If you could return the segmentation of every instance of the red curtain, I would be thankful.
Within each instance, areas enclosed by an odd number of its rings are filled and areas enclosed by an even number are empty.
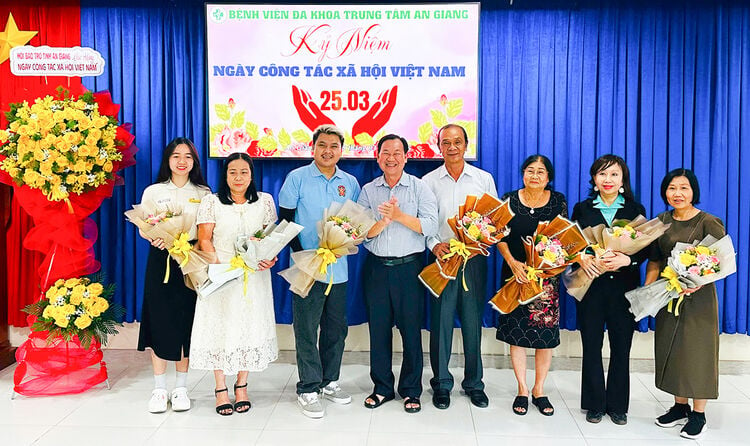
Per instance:
[[[59,0],[50,4],[44,2],[11,0],[0,3],[0,26],[3,30],[11,12],[19,30],[39,32],[26,44],[34,46],[71,47],[80,45],[80,6],[78,1]],[[7,287],[8,303],[8,324],[15,326],[26,326],[26,315],[19,310],[35,300],[39,294],[39,281],[36,270],[43,259],[43,255],[22,248],[22,241],[33,225],[31,219],[23,210],[14,197],[11,204],[11,214],[9,227],[5,234],[0,235],[6,237],[7,249],[7,263],[8,279],[7,284],[0,284]],[[9,108],[9,103],[26,100],[31,101],[38,97],[53,93],[59,85],[76,90],[81,86],[80,78],[31,76],[14,76],[10,71],[10,62],[0,63],[0,125],[4,128],[8,125],[4,114]]]

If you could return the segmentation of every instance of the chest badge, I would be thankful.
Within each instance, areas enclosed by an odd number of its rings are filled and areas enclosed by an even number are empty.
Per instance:
[[[339,184],[338,189],[339,196],[344,197],[346,194],[346,189],[344,185],[340,185]]]
[[[189,202],[192,203],[200,203],[201,201],[200,199],[194,198],[189,198]]]

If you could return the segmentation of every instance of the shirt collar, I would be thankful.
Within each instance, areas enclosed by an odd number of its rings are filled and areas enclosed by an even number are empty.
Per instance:
[[[327,180],[329,179],[320,171],[320,170],[317,166],[314,161],[309,165],[310,168],[310,172],[311,176],[315,177],[317,176],[321,176]],[[331,179],[340,177],[339,176],[339,170],[338,166],[335,166],[335,170],[333,175]]]
[[[185,186],[179,187],[175,184],[169,179],[166,183],[166,188],[169,190],[187,190],[192,189],[192,185],[191,181],[187,180],[189,181],[183,185]]]
[[[597,195],[593,202],[594,208],[601,209],[619,209],[623,207],[625,200],[622,194],[618,194],[617,198],[614,201],[611,205],[608,205],[603,202],[600,195]]]
[[[463,175],[472,176],[472,171],[470,170],[474,167],[468,163],[469,162],[464,161],[464,167],[459,177],[459,180]],[[438,169],[439,175],[441,178],[445,176],[450,176],[450,175],[445,166],[444,162]]]
[[[409,186],[408,174],[404,171],[396,185],[400,185],[405,187]],[[384,174],[379,177],[375,179],[375,185],[378,186],[390,187],[386,181]]]

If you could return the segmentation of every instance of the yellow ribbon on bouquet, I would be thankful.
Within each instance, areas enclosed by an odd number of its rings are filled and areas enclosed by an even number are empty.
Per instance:
[[[676,317],[679,316],[679,307],[684,299],[683,290],[682,286],[679,281],[677,273],[670,267],[668,266],[664,268],[660,276],[668,280],[666,287],[667,291],[675,291],[680,294],[674,307],[674,312],[673,310],[673,303],[675,299],[670,300],[667,307],[667,312],[673,312]]]
[[[543,285],[543,279],[537,275],[543,272],[541,271],[543,270],[533,268],[529,266],[527,270],[526,277],[530,282],[537,281],[539,282],[539,286],[542,287]]]
[[[442,260],[447,260],[457,255],[463,258],[462,283],[464,291],[469,291],[465,280],[465,274],[466,264],[471,254],[471,253],[464,243],[459,241],[455,239],[450,239],[450,252],[442,256]]]
[[[254,269],[249,267],[244,260],[240,255],[235,255],[230,261],[230,266],[229,270],[239,269],[243,269],[243,295],[247,294],[248,273],[255,273]]]
[[[178,266],[183,267],[187,264],[192,246],[189,242],[189,235],[182,231],[174,241],[172,245],[168,250],[169,254],[177,256],[180,255],[184,257],[184,260]],[[170,275],[170,260],[168,255],[166,265],[166,270],[163,283],[167,283]]]
[[[333,251],[327,248],[319,247],[316,252],[317,255],[321,256],[323,261],[319,269],[319,274],[326,274],[328,266],[333,264],[337,262],[337,258]],[[333,275],[333,270],[331,269],[330,279],[324,295],[328,296],[332,287],[334,278]]]

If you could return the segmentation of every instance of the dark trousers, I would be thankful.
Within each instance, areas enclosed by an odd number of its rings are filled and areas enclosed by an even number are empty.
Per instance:
[[[439,298],[431,297],[430,361],[434,377],[429,381],[434,390],[440,389],[451,390],[455,381],[448,368],[451,352],[455,313],[458,311],[463,341],[465,362],[464,380],[461,387],[466,391],[484,389],[480,342],[481,338],[482,314],[484,309],[487,283],[487,260],[485,256],[478,255],[469,260],[466,266],[465,278],[469,291],[464,291],[462,282],[463,268],[459,269],[456,279],[450,281]]]
[[[307,297],[293,296],[293,323],[299,379],[297,386],[297,394],[316,392],[330,383],[339,379],[340,369],[346,336],[348,331],[346,312],[347,283],[334,284],[328,296],[324,294],[328,284],[316,281]],[[318,327],[320,332],[318,337]]]
[[[398,265],[386,266],[370,253],[367,258],[363,268],[364,280],[364,292],[368,315],[370,340],[370,375],[374,385],[374,393],[388,397],[394,396],[394,375],[392,369],[392,349],[393,339],[392,328],[395,323],[401,335],[403,344],[403,358],[397,391],[401,397],[420,397],[422,390],[422,382],[423,354],[421,340],[421,326],[424,316],[424,289],[417,277],[423,266],[423,262],[420,258]]]
[[[606,273],[592,283],[591,288],[582,301],[577,303],[577,318],[579,322],[583,349],[582,368],[581,409],[603,412],[623,414],[628,412],[630,384],[629,367],[629,357],[635,325],[634,316],[628,309],[630,305],[624,296],[625,290],[614,280],[609,279],[610,275]],[[610,347],[610,360],[605,384],[602,356],[602,349],[605,326],[606,325]]]

